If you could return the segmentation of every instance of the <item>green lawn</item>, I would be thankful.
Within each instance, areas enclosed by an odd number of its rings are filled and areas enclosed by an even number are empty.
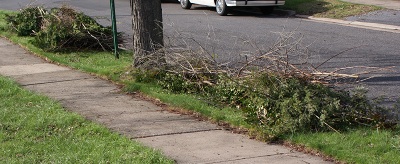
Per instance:
[[[294,143],[308,147],[322,152],[327,155],[332,156],[341,161],[345,161],[348,163],[355,163],[372,164],[383,163],[392,164],[400,162],[400,131],[377,130],[367,129],[355,129],[348,132],[344,132],[340,134],[335,132],[316,133],[308,134],[295,134],[291,136],[287,136],[286,139]]]
[[[173,163],[173,161],[164,157],[158,152],[144,146],[118,134],[110,131],[104,127],[86,120],[78,114],[65,111],[58,103],[44,96],[38,95],[20,88],[17,84],[9,79],[0,76],[0,163],[139,163]]]
[[[317,17],[333,18],[340,19],[350,16],[359,15],[367,13],[372,11],[381,10],[381,7],[373,6],[368,5],[354,4],[337,0],[287,0],[282,8],[296,11],[297,14],[305,15],[309,15]]]

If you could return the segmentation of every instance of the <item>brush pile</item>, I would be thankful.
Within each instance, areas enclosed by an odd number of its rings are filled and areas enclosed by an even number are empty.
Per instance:
[[[18,14],[12,16],[8,16],[7,20],[11,27],[21,36],[35,36],[34,42],[37,46],[47,51],[78,50],[104,50],[104,51],[113,49],[113,36],[111,27],[104,27],[98,23],[92,18],[67,6],[63,6],[59,8],[53,8],[48,11],[42,7],[37,6],[35,7],[30,7],[22,9]],[[122,41],[121,34],[118,34],[119,40]]]

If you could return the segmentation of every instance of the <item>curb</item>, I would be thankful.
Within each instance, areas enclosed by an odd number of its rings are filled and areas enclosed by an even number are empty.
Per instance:
[[[329,23],[340,24],[342,25],[356,27],[369,29],[383,31],[398,33],[400,33],[400,26],[390,25],[374,23],[365,22],[353,21],[348,21],[336,19],[326,18],[317,18],[312,16],[304,15],[297,15],[296,13],[295,17],[312,20],[317,21],[325,22]]]

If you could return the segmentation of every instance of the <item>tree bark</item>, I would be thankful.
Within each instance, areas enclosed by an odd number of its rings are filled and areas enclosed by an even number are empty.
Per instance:
[[[162,53],[157,53],[157,51],[163,47],[163,30],[162,17],[161,0],[130,0],[131,6],[132,21],[133,37],[133,49],[134,53],[133,57],[134,59],[133,66],[136,67],[143,68],[152,67],[152,65],[162,61],[163,57]]]

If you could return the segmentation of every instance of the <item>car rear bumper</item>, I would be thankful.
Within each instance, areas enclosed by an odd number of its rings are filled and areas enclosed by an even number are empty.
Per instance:
[[[286,0],[226,0],[226,5],[229,6],[275,6],[284,5],[285,1]]]

